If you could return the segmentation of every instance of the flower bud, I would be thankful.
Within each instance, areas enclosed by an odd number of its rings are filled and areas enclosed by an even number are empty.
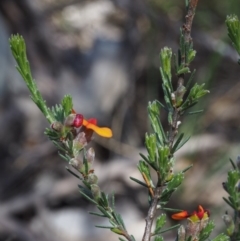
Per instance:
[[[98,185],[96,184],[92,184],[91,186],[91,190],[94,200],[98,201],[101,197],[101,191]]]
[[[58,132],[61,132],[63,126],[62,123],[61,123],[57,121],[56,121],[52,123],[51,126],[52,129]]]
[[[92,173],[88,175],[88,182],[91,184],[97,184],[98,182],[98,177],[94,174]]]
[[[78,156],[79,152],[87,145],[87,141],[85,137],[85,133],[84,132],[80,132],[80,134],[79,132],[73,141],[73,152],[74,156]]]
[[[83,115],[79,114],[76,114],[76,116],[74,120],[73,125],[75,128],[78,128],[82,126],[83,122]]]
[[[67,117],[65,120],[64,125],[70,127],[73,125],[74,121],[75,117],[76,119],[76,114],[71,114],[68,116]]]
[[[180,84],[177,89],[174,93],[176,98],[176,105],[177,107],[181,105],[183,100],[184,95],[186,91],[185,85],[184,87],[182,84]]]
[[[83,122],[83,115],[79,114],[72,113],[74,114],[70,114],[66,119],[64,124],[65,126],[78,128],[82,126]]]
[[[192,240],[198,240],[198,237],[201,231],[200,226],[201,221],[195,222],[191,221],[193,220],[188,219],[187,225],[186,228],[186,233],[187,241],[189,237],[192,237],[191,241]]]
[[[84,163],[80,160],[76,158],[72,158],[69,163],[71,165],[76,169],[79,170],[82,168],[83,164]]]
[[[185,241],[186,233],[185,229],[183,225],[181,225],[178,230],[178,241]]]
[[[95,152],[93,148],[92,147],[88,149],[86,154],[86,158],[89,164],[91,164],[91,167],[93,165],[95,157]]]
[[[225,224],[227,229],[226,230],[228,235],[230,236],[234,233],[235,225],[231,216],[227,214],[226,214],[222,216],[222,218]]]

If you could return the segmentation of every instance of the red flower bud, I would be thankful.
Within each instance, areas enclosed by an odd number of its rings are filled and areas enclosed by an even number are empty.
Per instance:
[[[76,114],[76,116],[73,122],[73,126],[72,124],[73,127],[78,128],[82,126],[83,122],[83,115],[79,114]]]
[[[82,126],[83,122],[83,115],[79,114],[70,114],[66,119],[64,125],[65,123],[65,126],[73,127],[78,128]]]

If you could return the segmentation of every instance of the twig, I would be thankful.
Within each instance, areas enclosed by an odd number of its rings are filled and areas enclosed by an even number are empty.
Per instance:
[[[184,38],[184,42],[187,43],[188,43],[192,42],[191,33],[192,24],[195,13],[196,8],[197,6],[198,0],[190,0],[189,3],[187,10],[187,13],[185,17],[185,22],[182,27],[182,33]],[[170,129],[169,134],[169,142],[170,150],[172,149],[173,143],[176,136],[178,132],[178,123],[180,115],[179,113],[179,109],[176,107],[175,107],[173,115],[173,122]],[[184,84],[184,80],[185,76],[184,74],[180,74],[179,76],[178,74],[178,87],[176,88],[181,88]],[[185,54],[182,53],[181,62],[181,64],[187,65],[186,62]]]
[[[146,218],[146,224],[144,233],[142,241],[150,241],[151,237],[151,231],[154,218],[156,214],[157,209],[157,205],[161,196],[162,191],[164,187],[158,186],[157,186],[155,190],[153,199]],[[189,0],[189,2],[187,8],[187,13],[185,17],[185,22],[182,27],[182,32],[185,44],[188,43],[188,44],[192,41],[191,34],[191,29],[196,7],[198,2],[198,0]],[[173,143],[178,131],[180,112],[179,108],[177,106],[174,108],[173,115],[173,120],[169,131],[168,144],[171,151],[173,144]],[[179,74],[178,77],[178,88],[182,87],[184,83],[184,74]],[[185,53],[181,53],[181,64],[187,67],[186,58]]]
[[[191,31],[193,19],[195,14],[195,10],[197,6],[198,0],[193,0],[189,1],[188,9],[187,11],[187,15],[185,17],[186,21],[183,25],[183,33],[185,41],[186,42],[188,43],[192,41],[191,35]]]
[[[162,187],[158,187],[155,189],[155,193],[150,207],[148,213],[146,220],[146,224],[144,234],[142,241],[149,241],[151,238],[151,230],[153,222],[156,212],[158,202],[162,192]]]

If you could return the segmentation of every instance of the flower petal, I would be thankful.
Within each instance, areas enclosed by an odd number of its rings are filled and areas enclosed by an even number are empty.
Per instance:
[[[112,130],[106,127],[99,127],[94,124],[98,122],[97,121],[96,119],[89,119],[88,121],[84,119],[83,122],[83,126],[84,126],[88,129],[90,129],[97,133],[99,135],[103,137],[109,138],[112,137]]]
[[[178,213],[172,215],[172,217],[171,215],[172,219],[177,220],[181,220],[189,217],[189,215],[187,211],[183,211]]]
[[[200,204],[198,207],[198,211],[196,213],[199,219],[201,220],[203,217],[205,212],[202,206]]]

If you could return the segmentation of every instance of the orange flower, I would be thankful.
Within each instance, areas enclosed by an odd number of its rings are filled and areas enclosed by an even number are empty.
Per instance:
[[[210,215],[209,211],[208,210],[204,210],[202,206],[200,204],[198,207],[198,210],[191,213],[188,212],[184,210],[184,211],[174,214],[170,217],[172,217],[172,219],[176,220],[180,220],[188,218],[192,221],[195,222],[197,222],[203,219],[203,220],[208,218]]]
[[[103,137],[110,138],[112,137],[112,130],[106,127],[98,127],[97,124],[97,120],[94,118],[92,118],[88,120],[84,119],[83,118],[82,125],[83,126],[87,129],[93,130],[95,132],[99,135]],[[72,110],[72,114],[76,114],[75,110],[73,108]],[[78,127],[80,126],[75,126]]]
[[[103,137],[110,138],[112,137],[112,133],[111,129],[110,129],[106,127],[98,127],[97,124],[97,120],[93,118],[90,118],[92,119],[86,120],[84,118],[83,122],[83,126],[88,129],[90,129],[97,133],[99,135]]]

